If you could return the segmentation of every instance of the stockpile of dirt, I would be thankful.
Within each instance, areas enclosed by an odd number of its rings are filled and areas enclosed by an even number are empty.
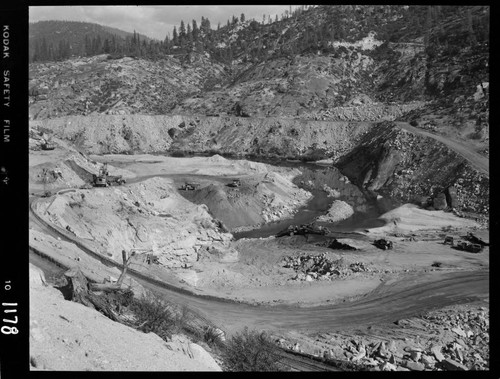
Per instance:
[[[96,188],[91,190],[79,190],[36,203],[36,211],[46,220],[64,229],[69,226],[74,235],[88,243],[101,253],[121,262],[121,250],[140,249],[158,258],[158,264],[168,267],[188,266],[197,260],[199,250],[215,246],[221,251],[232,252],[228,245],[233,235],[221,231],[219,223],[211,217],[205,205],[194,205],[179,195],[171,180],[159,178],[152,178],[141,183],[123,187]]]
[[[354,210],[350,205],[343,201],[335,200],[332,204],[326,215],[319,216],[316,221],[323,222],[329,222],[331,223],[340,221],[346,219],[350,217],[354,214]]]
[[[237,187],[231,187],[231,180],[226,183],[212,183],[195,190],[182,192],[185,197],[196,204],[205,204],[216,219],[221,220],[226,227],[233,231],[241,227],[256,226],[265,223],[292,217],[299,207],[304,205],[312,197],[310,193],[299,188],[289,180],[278,173],[267,170],[273,170],[269,166],[243,161],[237,161],[235,165],[251,165],[256,172],[265,172],[265,174],[257,174],[241,178],[241,185]]]

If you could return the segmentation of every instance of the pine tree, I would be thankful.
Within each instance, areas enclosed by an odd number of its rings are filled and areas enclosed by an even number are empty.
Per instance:
[[[198,40],[199,36],[199,31],[196,20],[192,20],[192,32],[193,40],[196,41]]]
[[[174,25],[172,40],[173,45],[176,46],[177,46],[179,41],[177,40],[179,39],[177,31],[175,26]]]

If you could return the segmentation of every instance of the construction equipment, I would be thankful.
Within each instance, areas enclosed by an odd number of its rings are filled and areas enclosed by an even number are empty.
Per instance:
[[[451,244],[449,245],[454,246],[454,240],[452,236],[446,236],[444,241],[443,244]]]
[[[184,191],[193,190],[197,190],[200,185],[201,184],[191,182],[187,182],[178,189],[180,190],[186,190]]]
[[[231,183],[227,184],[227,186],[236,188],[241,186],[241,180],[239,179],[234,179]]]
[[[43,133],[42,138],[42,142],[41,146],[42,150],[53,150],[55,149],[55,145],[52,141],[52,137],[48,136],[47,134]]]
[[[316,234],[321,235],[325,235],[330,231],[325,227],[321,226],[317,227],[311,224],[304,224],[299,226],[295,225],[291,225],[276,234],[276,237],[288,236],[297,235]]]
[[[377,247],[383,250],[386,250],[394,248],[393,247],[393,245],[392,241],[388,241],[384,239],[377,239],[379,240],[375,240],[373,244]]]
[[[92,184],[96,187],[106,187],[112,185],[123,185],[126,181],[121,175],[117,176],[113,176],[109,175],[108,169],[107,167],[107,163],[104,163],[99,170],[99,175],[93,175],[93,180]]]
[[[470,242],[474,244],[478,244],[482,246],[489,246],[489,243],[484,241],[484,240],[474,235],[473,233],[469,232],[468,232],[466,236],[462,237],[465,239]]]
[[[474,253],[480,253],[483,248],[483,246],[479,244],[466,241],[459,241],[454,248],[458,250],[466,251]]]

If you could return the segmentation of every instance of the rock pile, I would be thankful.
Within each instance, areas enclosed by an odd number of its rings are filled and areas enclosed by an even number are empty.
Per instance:
[[[324,254],[314,256],[307,254],[301,255],[294,257],[288,256],[283,259],[283,267],[288,268],[292,268],[297,274],[292,280],[302,281],[329,280],[344,278],[358,272],[369,272],[370,270],[364,263],[360,262],[346,263],[343,258],[335,260],[327,258],[327,253],[322,253]]]
[[[483,306],[471,305],[462,305],[430,312],[421,317],[400,320],[390,327],[385,326],[369,327],[364,332],[321,333],[313,340],[301,340],[302,351],[327,358],[353,362],[362,370],[377,371],[454,371],[489,370],[489,309]],[[293,346],[293,342],[281,339],[281,346]]]

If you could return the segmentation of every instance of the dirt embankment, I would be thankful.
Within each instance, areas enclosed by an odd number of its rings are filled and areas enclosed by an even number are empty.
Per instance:
[[[46,120],[31,121],[31,125],[51,130],[55,136],[73,143],[89,154],[144,153],[163,153],[169,150],[203,153],[211,152],[221,154],[269,156],[296,158],[301,157],[315,157],[319,159],[329,156],[338,157],[350,151],[365,132],[374,125],[369,122],[354,122],[305,121],[296,119],[223,117],[184,116],[105,115],[84,117],[72,116]]]
[[[174,335],[171,341],[166,342],[154,333],[144,333],[112,321],[97,311],[80,304],[65,300],[61,292],[48,285],[41,270],[30,264],[30,336],[29,340],[30,350],[30,370],[81,371],[221,371],[220,367],[207,351],[200,346],[189,341],[184,335]]]
[[[220,255],[238,255],[229,246],[232,235],[221,230],[220,223],[209,214],[206,205],[194,205],[179,195],[171,180],[162,178],[153,178],[143,182],[124,187],[95,188],[91,190],[78,190],[36,203],[36,210],[44,219],[64,229],[70,228],[71,233],[87,242],[97,251],[120,262],[121,250],[141,249],[145,253],[137,256],[138,263],[142,263],[149,255],[153,261],[157,259],[160,264],[167,267],[188,267],[197,260],[203,249],[216,248]]]

